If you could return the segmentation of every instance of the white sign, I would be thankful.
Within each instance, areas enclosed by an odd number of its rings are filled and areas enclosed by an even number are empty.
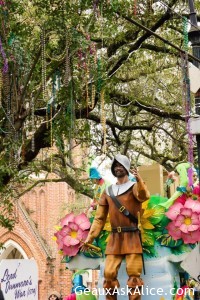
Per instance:
[[[191,92],[195,93],[199,90],[200,86],[200,71],[196,66],[191,63],[189,63],[189,72],[190,84],[190,88]]]
[[[194,118],[190,118],[189,121],[189,130],[191,134],[200,134],[200,117],[192,117]]]
[[[38,300],[38,269],[35,260],[21,259],[3,259],[0,263],[0,280],[1,288],[3,292],[5,300],[13,300],[18,299],[22,300],[26,299],[31,300]]]
[[[183,261],[181,264],[181,267],[192,277],[196,280],[200,282],[200,244],[198,244],[187,256]]]

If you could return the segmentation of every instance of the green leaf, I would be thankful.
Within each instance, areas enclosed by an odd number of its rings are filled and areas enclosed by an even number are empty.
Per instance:
[[[76,275],[88,274],[89,276],[89,272],[87,270],[83,270],[81,269],[77,271],[72,275],[72,278],[73,280]]]
[[[155,238],[153,232],[149,230],[145,230],[143,234],[142,235],[142,242],[143,246],[148,246],[146,247],[154,246],[155,242]]]
[[[83,255],[89,258],[101,258],[102,257],[102,253],[94,252],[89,250],[87,251],[82,252]]]
[[[166,227],[170,221],[165,214],[164,214],[162,218],[158,224],[156,225],[156,229],[159,228],[157,229],[161,228],[162,229]]]
[[[157,252],[155,247],[153,247],[143,246],[143,249],[144,257],[157,257]]]
[[[153,234],[156,240],[158,240],[161,235],[163,234],[163,230],[155,230],[154,229]]]
[[[102,230],[98,238],[96,238],[97,244],[97,246],[101,248],[102,252],[105,253],[105,251],[107,243],[106,241],[109,236],[110,232],[106,231],[107,230]]]
[[[155,225],[159,223],[165,215],[165,208],[161,206],[157,205],[154,205],[154,207],[151,207],[155,210],[153,214],[149,219],[152,224]]]
[[[180,239],[176,241],[167,233],[166,234],[162,234],[158,240],[159,240],[161,245],[164,246],[168,247],[173,248],[177,247],[183,244],[183,240],[181,239]]]
[[[61,261],[61,263],[69,263],[72,259],[73,257],[68,256],[64,256]]]
[[[102,256],[102,252],[98,252],[94,251],[90,248],[87,248],[89,249],[83,252],[80,253],[87,257],[92,258],[101,258]],[[97,243],[96,238],[93,243],[93,245],[97,246],[98,247],[99,247]]]
[[[153,209],[158,205],[167,201],[168,199],[168,198],[160,196],[155,195],[151,195],[150,198],[149,202],[148,203],[148,208],[151,208],[149,209],[153,208]]]
[[[189,245],[183,244],[180,245],[180,246],[173,248],[171,249],[173,250],[171,250],[173,254],[178,255],[184,253],[190,252],[192,249],[192,247],[188,244]]]

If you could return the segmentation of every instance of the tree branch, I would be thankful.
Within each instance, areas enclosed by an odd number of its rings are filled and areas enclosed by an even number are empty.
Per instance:
[[[119,123],[115,123],[107,119],[106,122],[107,125],[110,126],[111,130],[112,128],[116,128],[122,131],[131,130],[140,130],[138,129],[144,130],[151,131],[153,127],[153,123],[152,125],[120,125]],[[100,118],[94,114],[89,113],[91,114],[88,115],[88,119],[94,121],[99,124],[100,124]]]
[[[147,106],[146,102],[139,101],[135,100],[132,100],[128,98],[124,95],[116,92],[111,92],[110,95],[111,98],[116,99],[119,101],[120,99],[121,104],[127,104],[138,107],[141,109],[151,113],[160,117],[166,118],[170,119],[169,118],[177,120],[185,121],[185,117],[180,114],[179,112],[175,112],[165,111],[161,109],[154,106],[149,105],[149,103]]]
[[[132,41],[136,39],[137,38],[140,31],[138,29],[137,31],[133,30],[128,30],[125,34],[123,40],[122,40],[115,42],[108,47],[107,50],[108,57],[110,57],[116,53],[117,49],[118,49],[122,46],[126,44],[127,44],[128,41]],[[116,39],[114,40],[117,40],[117,36]]]
[[[33,139],[34,137],[34,149],[32,149],[32,139],[30,139],[23,149],[23,154],[22,152],[23,158],[23,163],[20,164],[19,167],[20,170],[35,158],[38,154],[40,150],[40,149],[44,148],[49,147],[51,146],[50,137],[50,129],[46,127],[48,126],[46,124],[42,124],[36,131],[34,134]]]
[[[135,50],[139,49],[143,42],[147,39],[152,35],[150,32],[146,32],[129,48],[128,52],[122,55],[112,69],[108,72],[108,76],[111,77],[115,74],[115,73],[130,56]],[[151,31],[156,31],[162,24],[172,16],[168,10],[151,28]],[[135,25],[136,25],[136,22],[132,19],[122,14],[118,11],[115,12],[120,16],[129,22]]]
[[[145,110],[146,111],[151,112],[151,113],[164,118],[176,119],[177,120],[185,121],[185,117],[181,116],[180,113],[176,112],[172,112],[164,111],[154,106],[149,106],[145,105],[140,102],[136,100],[135,103],[135,105]]]
[[[40,57],[41,51],[41,46],[40,48],[36,55],[31,68],[29,73],[26,79],[22,93],[21,98],[21,103],[23,103],[26,93],[26,90],[28,86],[28,84],[31,78],[34,71],[36,65]]]

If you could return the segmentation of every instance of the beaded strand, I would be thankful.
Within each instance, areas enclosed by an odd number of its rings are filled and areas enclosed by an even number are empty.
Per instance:
[[[8,59],[6,57],[5,51],[4,51],[1,39],[0,37],[0,52],[3,58],[4,64],[3,68],[3,72],[4,74],[8,72]]]
[[[65,87],[68,87],[70,79],[70,73],[71,75],[70,68],[70,64],[69,49],[70,42],[69,41],[69,35],[67,32],[66,37],[66,44],[65,59],[65,68],[64,83]]]
[[[31,121],[32,133],[34,132],[35,126],[35,115],[34,117],[35,109],[35,103],[33,95],[31,98]],[[34,134],[33,134],[31,142],[31,148],[32,152],[35,152],[35,139]]]
[[[186,17],[183,17],[183,47],[185,51],[185,53],[183,65],[183,72],[184,98],[186,113],[186,127],[188,135],[189,144],[188,151],[188,161],[192,163],[193,163],[194,158],[193,155],[193,137],[191,133],[190,132],[190,120],[189,120],[191,112],[191,106],[190,87],[190,83],[188,65],[188,39],[188,22]]]
[[[0,108],[2,105],[2,88],[3,86],[2,73],[0,69]]]
[[[47,78],[46,71],[46,43],[45,39],[46,39],[45,33],[45,29],[43,27],[41,35],[41,48],[42,66],[42,86],[43,100],[45,104],[47,102],[47,98],[46,79]],[[47,106],[46,113],[46,125],[48,129],[48,108]]]
[[[106,124],[105,109],[105,100],[104,96],[105,92],[103,88],[101,91],[101,97],[100,95],[101,103],[101,122],[103,137],[103,144],[102,151],[105,155],[106,151]]]

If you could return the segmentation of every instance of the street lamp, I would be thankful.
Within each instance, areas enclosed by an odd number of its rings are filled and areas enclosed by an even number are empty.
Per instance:
[[[191,26],[190,30],[188,33],[188,38],[192,45],[193,56],[198,58],[199,60],[200,58],[200,27],[198,27],[198,24],[196,14],[194,7],[194,3],[193,0],[188,0],[190,10],[190,14],[189,14]],[[197,92],[195,94],[195,109],[196,117],[190,118],[190,130],[192,134],[196,135],[197,147],[198,160],[199,178],[199,183],[200,181],[200,87]],[[193,63],[199,70],[200,68],[200,63],[194,60]]]

